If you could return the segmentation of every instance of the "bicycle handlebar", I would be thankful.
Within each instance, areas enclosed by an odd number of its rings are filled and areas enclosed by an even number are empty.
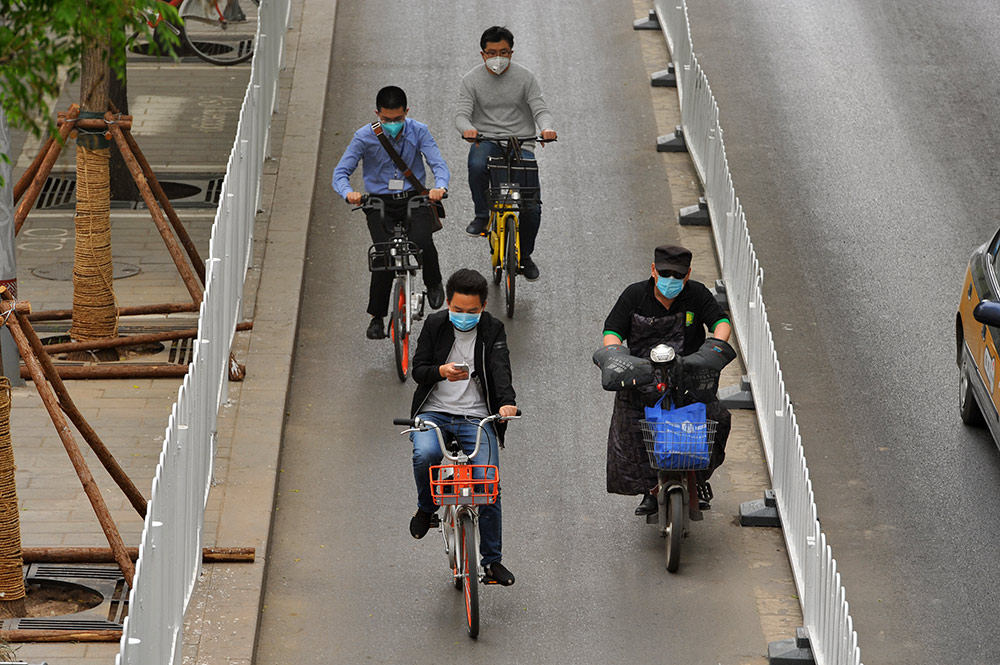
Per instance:
[[[435,430],[443,457],[453,462],[459,462],[464,455],[466,459],[475,458],[478,454],[484,425],[495,421],[517,419],[521,417],[522,411],[518,408],[515,416],[504,417],[499,414],[493,414],[479,420],[475,446],[471,454],[466,455],[461,452],[454,455],[448,451],[441,429],[432,421],[421,419],[419,416],[411,419],[403,418],[393,418],[393,425],[406,426],[410,428],[401,433],[405,434],[410,430],[426,431],[431,429]]]
[[[373,209],[378,208],[384,208],[384,201],[377,195],[366,193],[362,195],[360,206],[352,207],[352,211]],[[430,202],[429,194],[419,194],[407,198],[408,209],[426,204]],[[442,199],[448,198],[448,193],[446,192],[442,195]]]
[[[462,138],[469,143],[485,141],[500,142],[509,142],[514,139],[519,143],[530,141],[536,141],[540,143],[556,142],[558,138],[546,139],[540,136],[533,135],[524,137],[479,134],[474,138]]]

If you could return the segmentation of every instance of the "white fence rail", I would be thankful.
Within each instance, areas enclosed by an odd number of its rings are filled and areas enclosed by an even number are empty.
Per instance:
[[[268,147],[270,120],[276,105],[278,75],[283,61],[283,46],[290,15],[290,0],[262,0],[250,76],[213,226],[206,265],[206,281],[192,361],[168,420],[163,448],[157,465],[140,545],[134,584],[129,597],[129,614],[125,621],[116,665],[180,664],[184,616],[200,572],[204,511],[212,478],[218,409],[226,399],[230,348],[242,307],[243,285],[252,250],[253,228],[260,195],[260,178]]]
[[[758,421],[793,573],[814,658],[818,665],[861,665],[857,640],[837,565],[819,525],[812,487],[793,407],[786,392],[761,291],[763,275],[748,232],[746,218],[735,192],[724,146],[718,108],[707,79],[694,54],[685,0],[655,0],[655,13],[668,42],[678,84],[684,138],[704,188],[734,324],[752,386]]]

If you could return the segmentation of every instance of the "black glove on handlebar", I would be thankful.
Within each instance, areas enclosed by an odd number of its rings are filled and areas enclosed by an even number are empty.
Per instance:
[[[709,336],[697,351],[684,357],[684,364],[686,368],[709,369],[719,372],[737,356],[736,351],[726,341]]]
[[[639,387],[654,382],[653,367],[650,361],[632,356],[624,345],[618,344],[600,347],[592,356],[593,363],[602,369],[602,387],[608,391],[618,391],[624,389]]]

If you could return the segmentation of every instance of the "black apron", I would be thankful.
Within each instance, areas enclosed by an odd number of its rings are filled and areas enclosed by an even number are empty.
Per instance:
[[[616,393],[607,444],[607,492],[625,495],[645,494],[657,484],[657,471],[650,466],[639,421],[645,417],[644,407],[659,395],[644,394],[638,390],[623,390]],[[672,347],[680,356],[684,343],[685,312],[657,317],[647,317],[636,314],[632,315],[630,334],[626,342],[631,355],[648,359],[651,348],[662,343]]]

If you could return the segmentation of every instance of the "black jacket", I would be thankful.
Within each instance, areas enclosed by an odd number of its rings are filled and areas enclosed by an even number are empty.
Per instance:
[[[472,379],[478,381],[486,399],[489,413],[497,413],[502,405],[516,405],[512,379],[508,347],[503,323],[487,312],[483,312],[476,328],[475,358]],[[412,362],[412,375],[418,386],[414,394],[411,409],[411,417],[417,415],[435,385],[443,380],[438,368],[445,363],[454,343],[454,329],[446,309],[432,314],[426,320],[419,336],[416,350]],[[498,439],[503,442],[506,423],[497,423]]]

